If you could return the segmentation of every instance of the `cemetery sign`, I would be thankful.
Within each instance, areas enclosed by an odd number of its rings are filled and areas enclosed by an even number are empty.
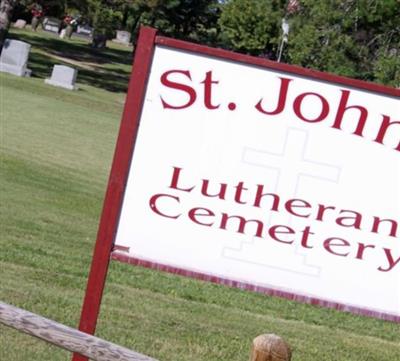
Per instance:
[[[229,52],[156,36],[152,29],[144,29],[141,33],[100,227],[88,289],[91,294],[102,293],[95,285],[107,271],[98,265],[107,261],[111,247],[113,259],[288,298],[400,322],[400,91],[390,88]],[[94,303],[87,299],[87,308]]]

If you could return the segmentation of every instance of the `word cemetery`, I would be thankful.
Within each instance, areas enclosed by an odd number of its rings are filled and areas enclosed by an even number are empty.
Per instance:
[[[343,257],[350,257],[360,260],[368,258],[368,252],[381,252],[382,263],[376,269],[382,272],[391,271],[400,261],[400,248],[379,248],[374,244],[368,244],[360,242],[350,242],[340,237],[329,237],[324,240],[314,240],[315,233],[309,225],[298,231],[287,225],[267,225],[265,221],[258,219],[249,219],[245,217],[247,207],[253,207],[260,208],[266,217],[272,212],[283,212],[290,216],[305,218],[311,221],[326,222],[342,227],[363,230],[385,236],[399,239],[397,221],[390,219],[385,219],[375,216],[365,219],[360,212],[350,210],[338,209],[334,206],[321,204],[313,205],[306,200],[298,199],[282,200],[278,194],[266,192],[264,185],[248,185],[241,181],[234,185],[230,185],[226,183],[213,184],[209,179],[202,179],[195,185],[184,184],[181,179],[183,170],[174,166],[169,187],[169,193],[159,193],[152,196],[149,201],[150,208],[159,216],[175,220],[185,217],[189,221],[205,227],[216,227],[222,230],[232,231],[240,234],[263,238],[284,244],[291,245],[299,243],[302,248],[309,249],[315,248],[318,244],[333,255]],[[206,198],[213,197],[222,201],[231,202],[242,206],[242,215],[219,212],[203,207],[195,207],[188,209],[182,209],[183,197],[189,192],[200,192],[201,196]]]

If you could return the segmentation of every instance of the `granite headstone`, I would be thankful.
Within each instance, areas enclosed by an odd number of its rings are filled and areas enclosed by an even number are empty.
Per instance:
[[[27,23],[26,21],[22,19],[18,19],[14,24],[13,26],[16,28],[22,29],[25,28],[25,27]]]
[[[129,45],[131,38],[131,33],[127,31],[122,31],[118,30],[116,33],[116,38],[112,41],[126,45]]]
[[[93,36],[93,28],[88,25],[78,25],[76,30],[75,35],[78,35],[84,37],[89,37],[89,38]]]
[[[45,79],[45,83],[51,85],[65,88],[71,90],[77,89],[75,84],[77,76],[77,70],[71,67],[62,65],[54,65],[50,80],[49,78]]]
[[[0,58],[0,71],[12,74],[19,76],[30,76],[31,72],[32,71],[27,68],[27,64],[31,45],[25,42],[17,40],[10,39],[6,39],[4,43]]]
[[[59,19],[53,18],[48,18],[46,17],[43,21],[43,28],[46,32],[47,31],[55,33],[59,33],[58,32],[60,28],[61,21]]]

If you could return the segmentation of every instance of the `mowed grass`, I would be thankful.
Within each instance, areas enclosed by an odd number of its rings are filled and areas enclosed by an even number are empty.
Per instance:
[[[104,86],[92,87],[84,81],[76,93],[44,85],[42,77],[23,79],[0,73],[1,128],[0,161],[0,300],[18,306],[73,327],[77,326],[106,185],[122,110],[124,92],[107,91],[108,77]],[[316,307],[131,266],[112,261],[110,267],[97,332],[98,336],[164,361],[247,360],[252,339],[259,334],[272,332],[283,336],[293,348],[293,361],[400,361],[400,325],[393,323]],[[0,359],[9,361],[42,360],[69,360],[70,353],[5,327],[0,327]]]

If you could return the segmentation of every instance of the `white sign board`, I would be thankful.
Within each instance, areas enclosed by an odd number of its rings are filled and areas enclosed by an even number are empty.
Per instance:
[[[398,97],[344,85],[296,74],[157,45],[155,49],[115,242],[118,253],[153,264],[207,276],[241,285],[251,285],[257,290],[273,290],[302,299],[319,300],[321,304],[338,304],[372,313],[400,316],[400,104]]]

